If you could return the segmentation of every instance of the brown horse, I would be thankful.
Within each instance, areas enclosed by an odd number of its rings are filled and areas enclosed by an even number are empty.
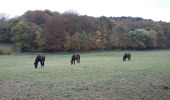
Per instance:
[[[71,65],[74,64],[75,66],[75,61],[77,61],[77,63],[80,63],[80,55],[79,54],[76,54],[72,55],[71,61]]]
[[[125,53],[123,57],[123,61],[126,61],[126,59],[131,60],[131,54],[129,53]]]

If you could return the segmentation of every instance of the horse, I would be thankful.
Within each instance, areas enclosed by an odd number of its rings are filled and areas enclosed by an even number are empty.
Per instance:
[[[80,55],[79,54],[76,54],[72,55],[71,61],[71,65],[74,64],[75,66],[75,61],[77,61],[77,63],[80,63]]]
[[[123,56],[123,61],[126,61],[126,59],[131,60],[131,54],[129,53],[125,53]]]
[[[41,69],[43,65],[44,68],[45,56],[43,55],[37,55],[37,56],[34,63],[35,68],[37,68],[38,64],[39,61],[41,64]]]

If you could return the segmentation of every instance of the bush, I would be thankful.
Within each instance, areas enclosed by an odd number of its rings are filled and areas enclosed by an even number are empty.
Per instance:
[[[0,55],[11,55],[12,54],[12,50],[8,49],[3,49],[5,50],[0,50]]]

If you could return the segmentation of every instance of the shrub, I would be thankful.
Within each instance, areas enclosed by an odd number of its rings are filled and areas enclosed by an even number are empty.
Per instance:
[[[0,55],[11,55],[12,54],[12,50],[10,49],[0,49]]]

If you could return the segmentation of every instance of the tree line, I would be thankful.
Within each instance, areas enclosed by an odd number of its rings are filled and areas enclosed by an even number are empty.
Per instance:
[[[45,10],[43,11],[39,10],[34,11],[27,11],[21,16],[13,18],[9,18],[4,14],[0,14],[0,43],[7,43],[12,44],[15,48],[19,48],[23,52],[49,52],[72,51],[82,51],[103,50],[126,49],[145,49],[166,48],[170,48],[170,23],[161,21],[157,22],[150,19],[145,19],[138,17],[107,17],[103,16],[99,17],[95,17],[84,15],[80,15],[75,11],[68,11],[61,13],[55,11]]]

